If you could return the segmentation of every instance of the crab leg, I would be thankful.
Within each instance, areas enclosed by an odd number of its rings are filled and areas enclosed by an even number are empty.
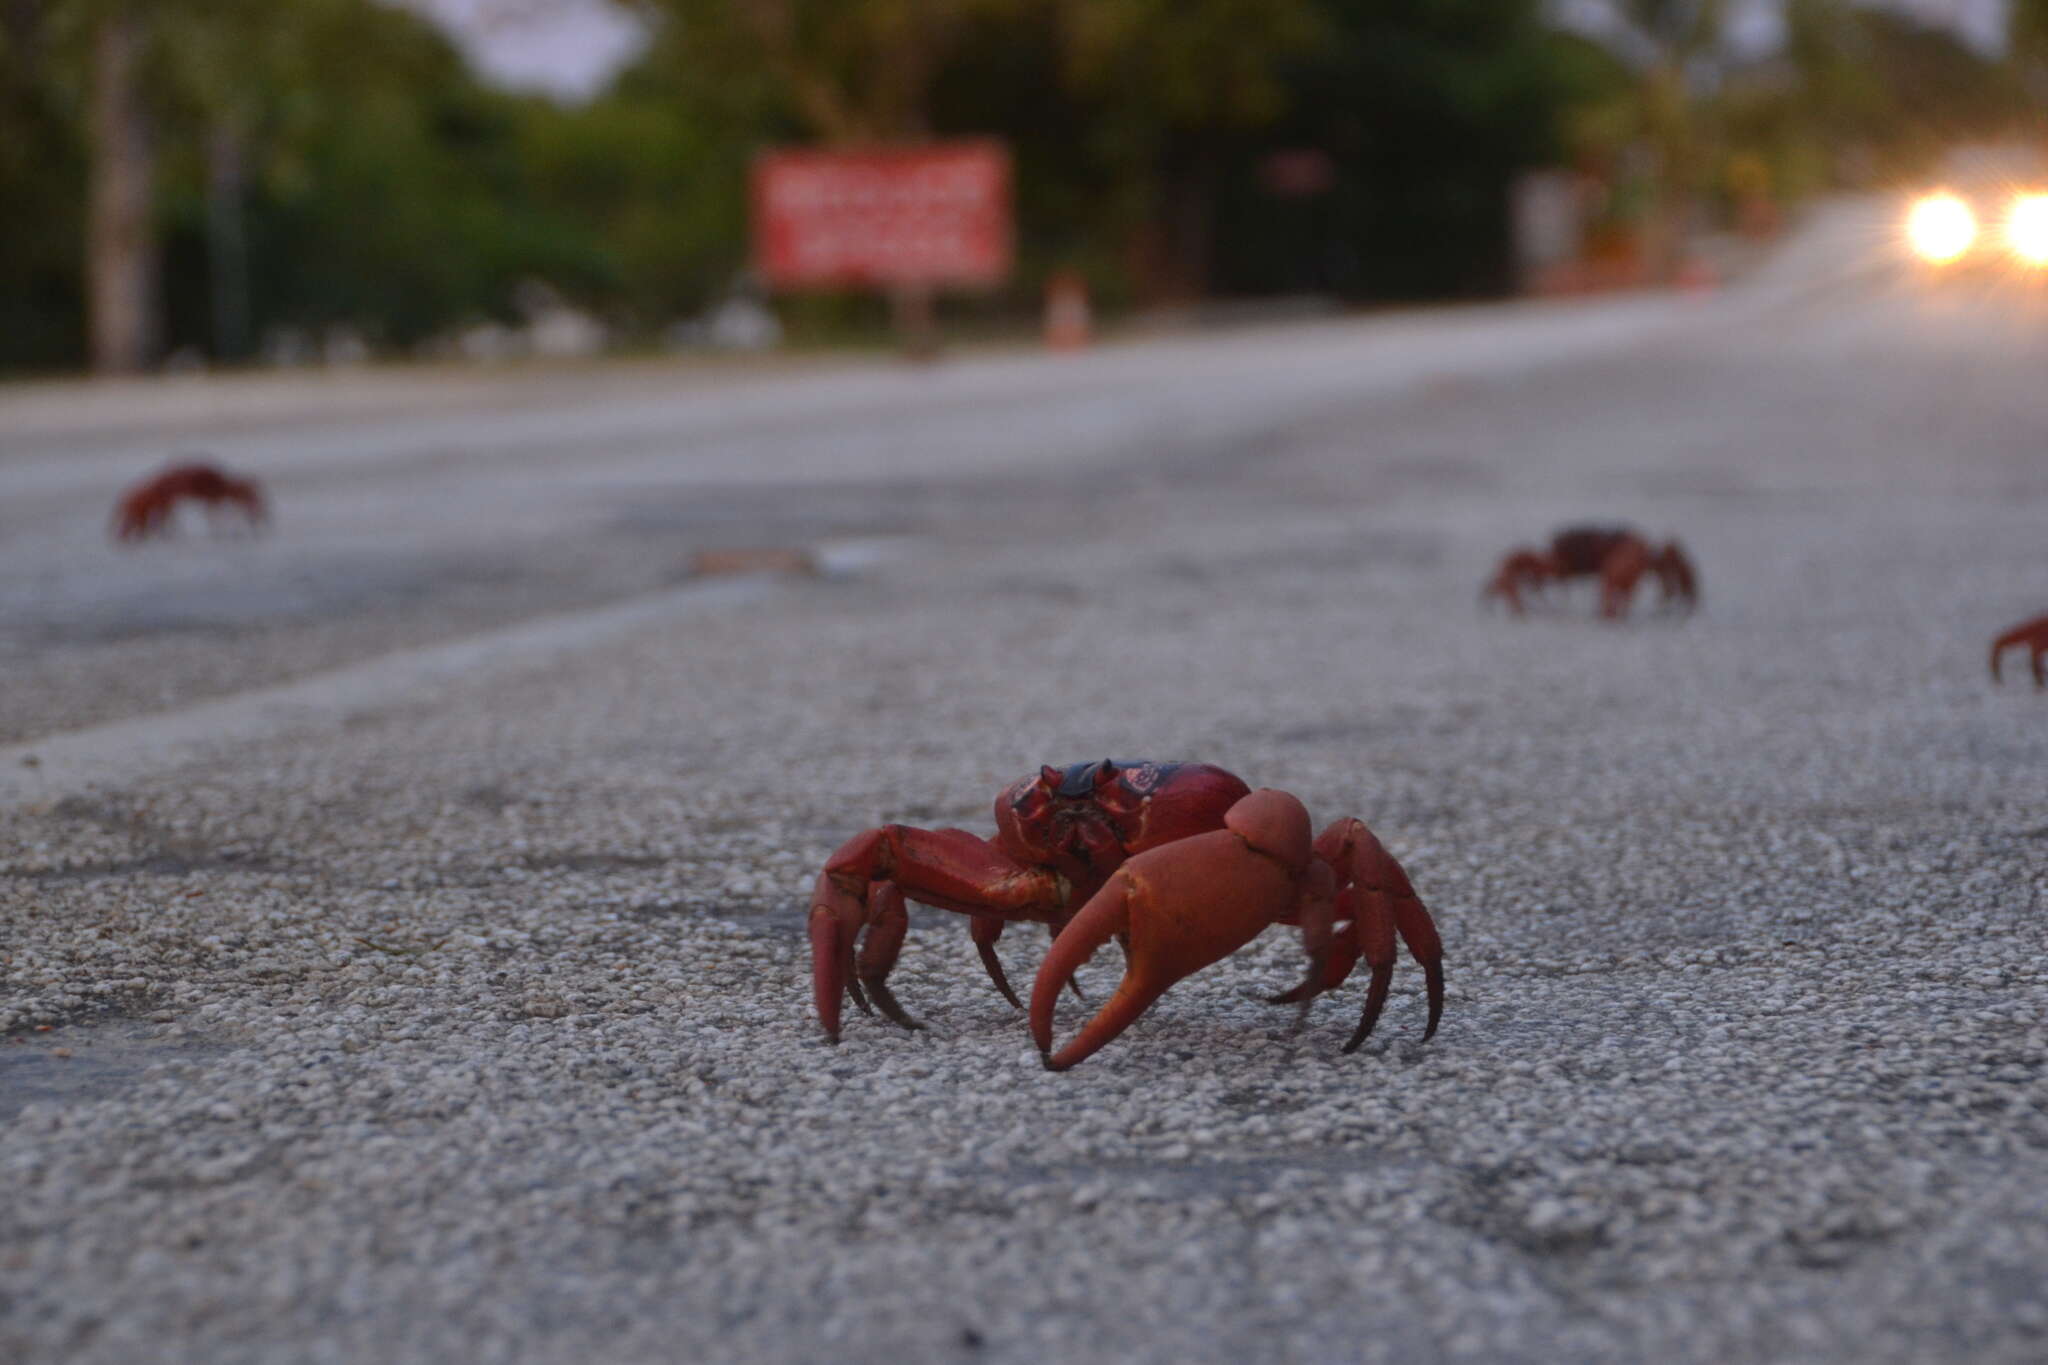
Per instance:
[[[1525,604],[1521,593],[1525,587],[1533,593],[1540,593],[1547,583],[1559,576],[1561,572],[1550,557],[1533,550],[1518,548],[1504,557],[1492,578],[1481,592],[1481,605],[1498,596],[1514,617],[1525,615]]]
[[[923,1025],[908,1015],[885,982],[907,936],[908,916],[901,888],[893,882],[879,881],[871,884],[868,897],[869,923],[856,956],[857,978],[876,1008],[892,1021],[909,1030],[921,1029]]]
[[[1301,982],[1290,990],[1265,998],[1268,1004],[1304,1004],[1320,994],[1336,989],[1346,981],[1360,959],[1362,948],[1356,924],[1356,896],[1351,888],[1347,887],[1335,896],[1328,929],[1319,929],[1309,918],[1302,921],[1303,945],[1311,961],[1311,969]],[[1388,944],[1389,955],[1392,947],[1390,937]]]
[[[1600,614],[1604,619],[1618,620],[1626,616],[1639,581],[1650,565],[1650,557],[1646,546],[1637,538],[1631,536],[1620,541],[1607,554],[1600,569],[1601,599]]]
[[[2048,685],[2048,673],[2044,673],[2044,653],[2048,653],[2048,616],[2022,623],[1996,638],[1992,644],[1990,656],[1990,670],[1994,682],[2000,681],[2000,656],[2008,649],[2023,645],[2029,650],[2031,669],[2037,689]]]
[[[1003,932],[1006,922],[998,916],[975,915],[971,925],[971,936],[986,971],[994,985],[1012,1007],[1021,1010],[1023,1006],[1010,984],[1002,963],[995,950],[995,944]]]
[[[1665,543],[1653,557],[1651,566],[1660,583],[1660,606],[1678,605],[1688,612],[1696,608],[1699,599],[1698,576],[1695,568],[1677,540]]]
[[[1314,997],[1342,982],[1356,961],[1357,949],[1351,942],[1352,936],[1338,931],[1340,910],[1335,878],[1326,864],[1314,860],[1304,867],[1299,894],[1300,902],[1295,913],[1281,920],[1298,924],[1309,967],[1301,985],[1272,1002],[1299,1004],[1293,1031],[1297,1033],[1305,1026]]]
[[[1067,892],[1062,879],[1051,870],[1020,864],[994,845],[966,831],[892,825],[869,830],[848,841],[830,858],[815,885],[809,915],[815,1007],[829,1038],[838,1041],[842,1000],[849,994],[865,1010],[869,996],[887,1017],[907,1028],[918,1028],[885,985],[908,928],[905,898],[976,917],[977,948],[982,947],[982,920],[1051,920],[1063,913]],[[990,978],[1015,1002],[997,963]],[[991,934],[983,964],[993,957]]]
[[[1373,972],[1359,1025],[1343,1051],[1355,1051],[1371,1033],[1387,998],[1395,959],[1394,938],[1396,932],[1424,971],[1428,1009],[1424,1041],[1434,1035],[1442,1013],[1444,994],[1441,942],[1432,919],[1403,870],[1362,821],[1350,817],[1331,824],[1316,841],[1315,854],[1330,867],[1353,900],[1353,923],[1359,951]]]
[[[1007,921],[995,916],[978,915],[973,918],[971,934],[981,960],[992,982],[1012,1007],[1021,1011],[1026,1008],[1013,991],[1002,963],[995,951],[995,945],[1001,936]],[[1078,980],[1070,979],[1068,984],[1076,999],[1086,999]],[[1056,939],[1062,925],[1059,921],[1047,924],[1051,937]]]

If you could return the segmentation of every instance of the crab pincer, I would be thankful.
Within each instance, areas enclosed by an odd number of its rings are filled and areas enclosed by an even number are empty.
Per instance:
[[[1226,812],[1223,829],[1186,838],[1130,858],[1062,930],[1036,976],[1030,1010],[1031,1031],[1049,1070],[1062,1070],[1078,1063],[1118,1035],[1176,982],[1232,954],[1272,923],[1305,915],[1325,919],[1332,913],[1333,885],[1327,866],[1314,858],[1308,813],[1296,797],[1262,788],[1239,800]],[[1120,985],[1086,1026],[1057,1053],[1052,1048],[1053,1009],[1059,993],[1079,966],[1114,937],[1123,942],[1127,966]]]

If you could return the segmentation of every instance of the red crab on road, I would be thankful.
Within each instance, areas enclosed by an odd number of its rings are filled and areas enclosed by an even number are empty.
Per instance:
[[[267,520],[267,506],[260,487],[253,480],[231,476],[213,465],[200,462],[176,463],[128,490],[117,504],[112,529],[115,539],[128,543],[170,533],[177,504],[188,499],[204,505],[210,521],[223,506],[236,506],[252,528],[259,527]]]
[[[1638,585],[1646,574],[1655,578],[1660,588],[1660,605],[1694,609],[1699,597],[1697,573],[1676,539],[1655,547],[1637,531],[1624,526],[1578,526],[1563,528],[1554,535],[1547,551],[1519,548],[1506,555],[1482,593],[1482,600],[1498,596],[1516,616],[1523,613],[1522,592],[1573,579],[1598,579],[1601,591],[1600,616],[1611,620],[1625,617]]]
[[[1372,970],[1367,998],[1346,1052],[1362,1044],[1376,1023],[1391,985],[1397,934],[1424,969],[1428,1001],[1427,1040],[1439,1023],[1444,993],[1440,942],[1432,919],[1397,862],[1358,819],[1339,819],[1310,844],[1306,810],[1284,792],[1252,792],[1240,778],[1214,765],[1108,760],[1046,768],[1007,787],[995,801],[996,837],[992,842],[964,830],[887,825],[853,837],[829,859],[816,884],[809,912],[815,1006],[829,1038],[838,1042],[842,999],[916,1029],[886,983],[908,930],[907,899],[972,916],[972,937],[995,988],[1021,1009],[993,947],[1010,921],[1050,925],[1056,941],[1034,984],[1033,1031],[1054,1070],[1072,1065],[1117,1035],[1174,982],[1226,956],[1272,922],[1299,925],[1311,960],[1307,978],[1272,1002],[1303,1005],[1346,980],[1362,957]],[[1079,1037],[1057,1054],[1049,1052],[1052,999],[1085,958],[1112,936],[1124,942],[1125,981]]]

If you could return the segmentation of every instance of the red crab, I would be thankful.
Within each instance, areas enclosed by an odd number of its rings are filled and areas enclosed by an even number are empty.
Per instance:
[[[2042,616],[2019,624],[1996,638],[1992,644],[1990,654],[1990,670],[1994,682],[2000,681],[2000,657],[2007,649],[2023,646],[2029,650],[2031,670],[2037,689],[2048,687],[2048,669],[2044,669],[2044,655],[2048,655],[2048,616]]]
[[[1517,616],[1524,610],[1520,591],[1571,579],[1596,578],[1601,586],[1601,615],[1609,620],[1625,617],[1638,585],[1646,573],[1658,580],[1661,605],[1694,608],[1699,598],[1697,573],[1677,540],[1653,547],[1639,532],[1624,526],[1573,526],[1556,532],[1546,553],[1520,548],[1505,556],[1481,598],[1499,596]]]
[[[260,488],[253,480],[233,477],[213,465],[200,462],[176,463],[128,490],[118,502],[111,533],[118,540],[128,543],[170,533],[177,504],[187,499],[203,504],[211,521],[222,506],[236,506],[252,528],[259,527],[267,520],[267,506]]]
[[[994,986],[1021,1009],[993,947],[1008,922],[1028,921],[1050,925],[1056,941],[1036,980],[1031,1013],[1034,1033],[1055,1070],[1071,1065],[1112,1039],[1175,981],[1231,953],[1270,923],[1299,924],[1311,962],[1307,978],[1272,1002],[1306,1004],[1346,980],[1362,957],[1372,970],[1361,1018],[1344,1051],[1354,1051],[1374,1029],[1391,984],[1397,933],[1424,969],[1428,1002],[1425,1040],[1435,1032],[1444,1003],[1441,946],[1433,921],[1398,864],[1358,819],[1338,820],[1310,845],[1306,811],[1284,792],[1252,792],[1240,778],[1208,764],[1108,760],[1046,768],[1007,787],[995,801],[996,838],[991,842],[964,830],[887,825],[855,836],[832,856],[817,880],[809,912],[815,1006],[829,1038],[839,1041],[841,1001],[848,993],[865,1013],[873,1006],[904,1028],[919,1028],[886,985],[908,928],[906,898],[972,916],[972,937]],[[1125,943],[1126,981],[1081,1036],[1056,1055],[1049,1052],[1052,998],[1090,954],[1112,935]]]

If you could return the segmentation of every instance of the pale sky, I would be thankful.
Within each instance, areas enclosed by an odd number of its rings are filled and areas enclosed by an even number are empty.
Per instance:
[[[637,52],[643,40],[640,26],[607,0],[385,0],[429,15],[454,32],[476,65],[494,81],[517,88],[543,91],[568,100],[593,96]]]
[[[2006,27],[2006,0],[1859,0],[1872,8],[1887,8],[1909,14],[1929,24],[1951,28],[1978,50],[1994,54],[2002,48]],[[1782,0],[1728,0],[1728,40],[1736,52],[1745,56],[1765,55],[1775,49],[1783,37]],[[1611,32],[1613,12],[1608,0],[1550,0],[1551,12],[1566,24],[1590,33]]]
[[[2006,29],[2006,0],[1893,0],[1893,7],[1915,14],[1926,20],[1948,24],[1983,51],[1994,52],[2002,50]]]
[[[608,0],[386,0],[435,17],[456,34],[477,65],[492,79],[516,88],[541,90],[569,100],[590,97],[639,50],[643,37],[640,27]],[[1952,28],[1982,51],[1995,52],[2002,46],[2007,0],[1868,0]],[[1730,41],[1744,55],[1762,55],[1774,49],[1782,35],[1781,0],[1730,0]],[[1608,15],[1607,0],[1551,0],[1553,11],[1577,27],[1600,32]]]

